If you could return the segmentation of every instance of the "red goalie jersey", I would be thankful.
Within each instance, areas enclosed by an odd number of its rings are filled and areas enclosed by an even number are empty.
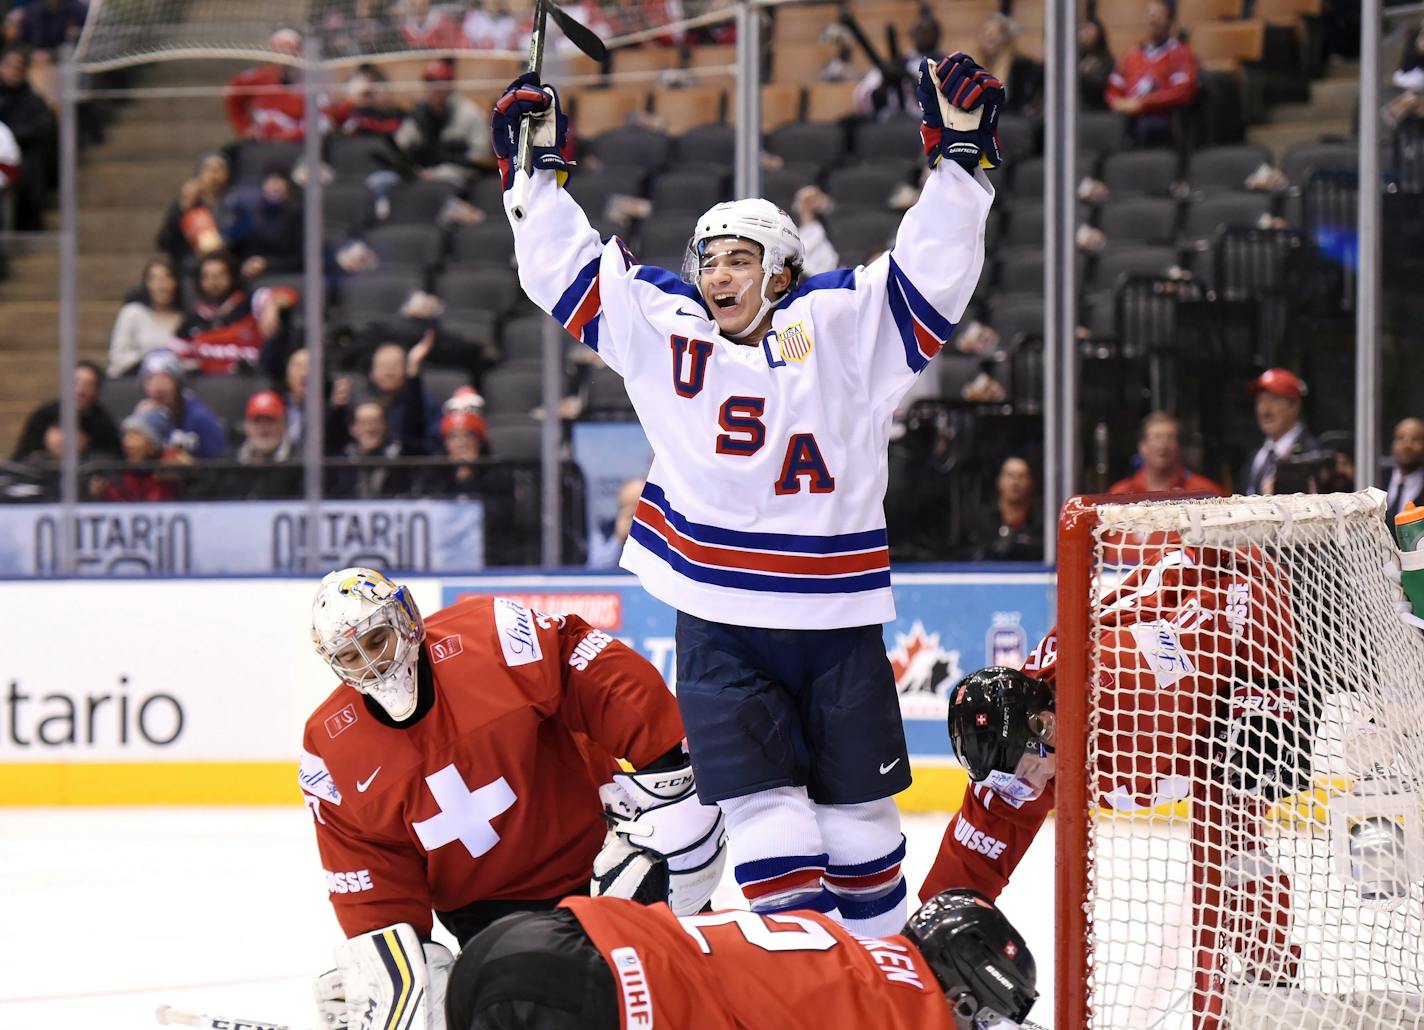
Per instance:
[[[825,916],[811,911],[762,915],[741,909],[677,918],[664,904],[645,907],[625,900],[571,898],[561,903],[573,912],[612,970],[619,1001],[621,1028],[656,1027],[672,1030],[749,1030],[766,1027],[793,1030],[950,1030],[954,1025],[940,985],[920,952],[904,937],[860,938]]]
[[[1209,724],[1224,702],[1245,703],[1291,677],[1296,636],[1288,608],[1286,586],[1276,565],[1257,551],[1168,546],[1156,548],[1102,603],[1096,616],[1097,705],[1101,760],[1096,777],[1102,806],[1125,810],[1151,807],[1186,797],[1197,755],[1189,742],[1208,739]],[[921,889],[921,899],[954,887],[970,887],[996,899],[1054,804],[1054,783],[1035,801],[1017,802],[971,781],[960,809],[947,827],[937,858]],[[1057,683],[1057,630],[1049,630],[1022,669],[1060,689],[1083,689],[1083,685]]]
[[[586,889],[606,829],[597,790],[617,769],[614,755],[641,767],[674,748],[685,736],[674,698],[648,661],[575,616],[545,616],[506,598],[468,600],[429,617],[418,666],[421,704],[430,706],[412,725],[396,726],[352,687],[340,685],[306,722],[300,784],[314,816],[318,843],[338,921],[349,936],[404,921],[428,938],[434,910],[447,913],[476,901],[550,899]]]

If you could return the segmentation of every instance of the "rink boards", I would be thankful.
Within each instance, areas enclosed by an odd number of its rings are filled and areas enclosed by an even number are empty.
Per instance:
[[[0,713],[0,805],[297,804],[296,765],[305,718],[336,684],[312,649],[307,631],[313,580],[304,578],[41,581],[0,584]],[[898,619],[884,628],[887,655],[896,676],[915,782],[899,799],[906,810],[936,810],[957,805],[965,779],[953,760],[944,724],[947,691],[964,675],[988,664],[1018,665],[1050,625],[1053,583],[1052,573],[977,570],[900,573],[894,579]],[[675,690],[674,613],[624,575],[527,575],[408,579],[421,610],[430,612],[468,595],[506,595],[545,612],[575,612],[650,659]]]

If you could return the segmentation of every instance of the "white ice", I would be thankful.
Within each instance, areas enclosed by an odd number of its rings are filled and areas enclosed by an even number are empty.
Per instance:
[[[309,989],[313,977],[330,966],[331,947],[340,936],[327,896],[306,807],[274,808],[124,808],[0,809],[0,1030],[148,1030],[158,1006],[277,1022],[301,1030],[316,1025]],[[1041,998],[1032,1015],[1038,1023],[1052,1027],[1053,836],[1050,824],[1031,849],[1000,903],[1027,940],[1038,962]],[[914,814],[905,818],[909,841],[906,871],[913,896],[930,865],[948,817],[944,814]],[[729,873],[713,902],[738,907],[739,895]]]

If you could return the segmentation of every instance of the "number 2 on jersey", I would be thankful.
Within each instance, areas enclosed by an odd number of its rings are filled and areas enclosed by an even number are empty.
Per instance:
[[[715,926],[734,925],[750,944],[770,952],[811,951],[826,951],[840,943],[824,926],[808,918],[790,914],[777,914],[762,916],[747,910],[730,910],[720,912],[682,917],[678,919],[684,930],[696,941],[704,954],[712,954],[712,947],[701,930]]]

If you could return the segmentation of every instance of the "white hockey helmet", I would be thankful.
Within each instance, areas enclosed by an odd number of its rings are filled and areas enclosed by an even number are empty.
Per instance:
[[[425,632],[423,620],[406,587],[395,584],[379,572],[365,567],[352,567],[328,573],[321,582],[312,607],[312,639],[319,654],[346,684],[374,699],[395,720],[410,717],[417,704],[416,664]]]
[[[794,223],[789,215],[770,201],[758,197],[716,204],[697,219],[684,261],[683,278],[696,287],[707,244],[712,240],[730,237],[745,239],[756,243],[761,247],[763,276],[759,309],[744,331],[733,336],[740,338],[753,330],[767,313],[781,298],[771,298],[766,294],[771,278],[789,266],[793,273],[788,292],[798,281],[805,254],[804,246]]]

